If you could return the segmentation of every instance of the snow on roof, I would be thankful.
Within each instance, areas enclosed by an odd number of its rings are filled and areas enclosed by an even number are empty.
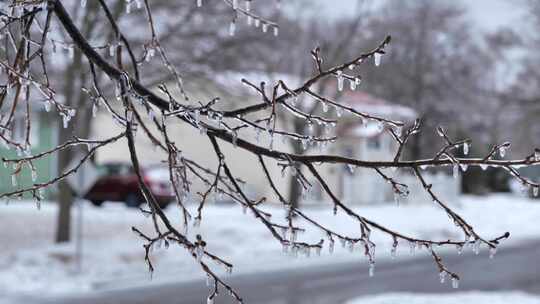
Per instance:
[[[341,103],[351,107],[358,111],[367,113],[373,115],[380,116],[385,118],[403,120],[412,120],[417,117],[417,113],[411,108],[388,101],[374,96],[364,91],[347,91],[338,99]]]
[[[243,85],[242,79],[244,79],[258,86],[261,82],[265,82],[269,86],[275,85],[280,79],[288,86],[293,88],[298,86],[302,83],[299,78],[289,74],[277,73],[268,73],[255,71],[249,72],[239,72],[231,71],[216,74],[213,80],[218,84],[231,90],[238,95],[244,95],[249,94],[254,95],[258,95],[254,90]]]

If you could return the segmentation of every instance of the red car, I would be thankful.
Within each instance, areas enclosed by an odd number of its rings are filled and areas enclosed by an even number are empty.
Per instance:
[[[86,195],[85,198],[91,201],[95,206],[101,206],[104,201],[119,201],[123,202],[130,207],[137,207],[143,203],[144,199],[139,188],[137,177],[131,165],[124,163],[108,163],[97,166],[101,176]],[[141,172],[146,183],[159,204],[162,208],[166,207],[174,198],[174,193],[169,178],[169,173],[167,167],[157,166],[145,168]]]

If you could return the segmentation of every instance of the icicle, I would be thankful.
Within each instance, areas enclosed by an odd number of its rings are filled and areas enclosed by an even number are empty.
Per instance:
[[[392,259],[395,259],[397,255],[397,244],[395,241],[394,244],[392,246],[391,251],[391,255]]]
[[[342,75],[342,71],[340,70],[339,69],[336,73],[337,75],[338,91],[342,91],[344,86],[344,79]]]
[[[261,22],[259,18],[255,18],[254,24],[257,29],[259,27]]]
[[[38,175],[37,177],[37,172],[33,167],[31,170],[31,177],[33,182],[36,182]]]
[[[461,255],[463,251],[463,246],[459,244],[457,245],[456,246],[456,247],[458,255]]]
[[[463,145],[463,153],[466,157],[469,153],[470,147],[470,144],[467,142],[466,141]]]
[[[350,88],[352,91],[356,90],[356,82],[355,80],[351,80],[350,83]]]
[[[203,0],[197,0],[197,7],[202,7],[203,3]]]
[[[350,164],[347,164],[347,167],[350,173],[353,174],[354,174],[355,166]]]
[[[263,33],[266,33],[268,30],[268,25],[265,21],[264,23],[263,21],[262,28]]]
[[[456,289],[459,288],[459,279],[455,277],[452,277],[452,288]]]
[[[329,242],[329,252],[331,255],[334,251],[335,242],[334,242],[332,238]]]
[[[234,131],[232,135],[232,143],[235,149],[237,146],[238,135],[236,131]]]
[[[46,112],[50,112],[51,106],[50,102],[49,101],[45,101],[44,104],[44,108]]]
[[[370,262],[369,267],[369,277],[373,277],[374,275],[375,268],[375,264],[374,262]]]
[[[501,146],[500,148],[499,146],[499,154],[501,158],[504,158],[506,154],[507,148],[509,148],[505,146]]]
[[[397,206],[401,205],[400,204],[400,193],[399,195],[398,191],[394,191],[393,195],[394,197],[394,201]]]
[[[94,118],[96,117],[98,108],[97,109],[97,104],[95,101],[92,105],[92,117]]]
[[[236,27],[236,23],[234,19],[233,21],[231,21],[229,28],[229,34],[230,36],[234,36],[235,35]]]
[[[246,12],[250,12],[251,10],[251,0],[246,0],[245,3],[245,8]]]
[[[374,62],[375,66],[379,67],[377,66],[379,66],[381,62],[382,54],[378,53],[375,53],[374,56]]]
[[[455,178],[455,179],[459,177],[459,166],[458,164],[454,164],[453,167],[453,178]]]
[[[410,249],[410,253],[411,255],[415,255],[416,245],[416,243],[415,242],[411,242],[409,243]]]
[[[87,1],[88,0],[81,0],[81,7],[84,8],[86,7]]]
[[[348,248],[349,252],[353,252],[354,250],[354,243],[353,241],[349,241],[348,244]]]
[[[64,115],[62,117],[63,124],[63,128],[65,129],[68,127],[69,119],[70,121],[69,116],[65,115]]]
[[[533,195],[534,197],[538,197],[539,193],[539,187],[535,186],[534,188],[533,186]]]
[[[321,102],[322,106],[322,109],[324,113],[328,112],[328,107],[327,103],[323,102]]]
[[[12,181],[12,185],[13,187],[17,187],[18,185],[18,183],[17,178],[15,174],[14,173],[11,177]]]
[[[473,244],[473,250],[476,255],[478,255],[480,251],[481,243],[481,242],[478,238]]]
[[[111,43],[109,46],[109,55],[110,57],[114,57],[116,51],[117,43]]]
[[[273,28],[273,33],[275,37],[276,35],[276,38],[279,34],[279,27],[275,26]]]
[[[440,282],[442,284],[444,284],[446,277],[446,273],[445,271],[441,271],[439,274]]]
[[[497,251],[497,248],[495,247],[490,247],[489,252],[489,258],[492,259],[493,259]]]
[[[463,172],[466,172],[468,168],[468,165],[466,164],[460,164],[460,166]]]
[[[232,6],[234,10],[237,10],[238,8],[238,0],[232,0]]]
[[[342,108],[337,106],[336,105],[335,109],[337,117],[341,117],[342,115]]]

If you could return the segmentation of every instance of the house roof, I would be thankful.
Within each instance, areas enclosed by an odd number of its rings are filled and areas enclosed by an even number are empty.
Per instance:
[[[417,118],[417,113],[411,108],[402,105],[396,104],[378,97],[372,95],[364,91],[352,91],[348,90],[343,93],[339,100],[341,104],[345,105],[363,113],[395,120],[404,121],[409,121]],[[375,121],[365,121],[354,119],[349,120],[341,123],[338,129],[338,134],[349,137],[372,137],[380,135],[384,130],[384,126]]]
[[[392,102],[383,99],[372,95],[364,91],[353,91],[347,90],[339,99],[340,102],[355,109],[355,110],[373,115],[382,116],[386,118],[401,120],[412,120],[417,117],[417,113],[411,108]]]

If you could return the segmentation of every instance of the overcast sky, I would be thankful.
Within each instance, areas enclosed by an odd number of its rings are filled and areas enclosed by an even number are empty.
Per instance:
[[[463,3],[465,7],[470,9],[470,18],[480,29],[489,31],[497,29],[499,26],[510,25],[514,28],[522,25],[523,16],[525,15],[523,8],[518,4],[524,0],[432,0],[437,1],[459,2]],[[330,14],[334,16],[345,15],[353,11],[349,8],[353,7],[356,0],[312,0],[317,2]],[[405,1],[403,0],[388,0],[391,1]]]

